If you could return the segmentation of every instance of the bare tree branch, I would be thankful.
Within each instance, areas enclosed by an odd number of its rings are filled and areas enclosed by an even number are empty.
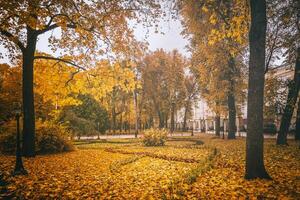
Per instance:
[[[61,58],[52,57],[48,56],[44,56],[40,55],[39,56],[35,56],[34,59],[40,59],[53,60],[60,61],[71,65],[77,68],[85,71],[87,69],[78,65],[72,61]]]

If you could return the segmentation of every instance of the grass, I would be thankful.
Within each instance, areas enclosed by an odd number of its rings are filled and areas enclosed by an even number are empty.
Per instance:
[[[10,174],[14,167],[15,158],[11,156],[0,155],[0,169],[7,184],[0,187],[0,198],[39,199],[173,199],[282,199],[297,199],[300,195],[300,152],[299,145],[292,141],[288,147],[279,147],[275,145],[275,140],[269,139],[265,141],[265,161],[266,167],[273,179],[272,181],[260,180],[244,181],[245,147],[245,139],[227,140],[217,139],[212,136],[204,135],[190,137],[178,137],[169,139],[164,147],[144,147],[139,139],[115,139],[88,141],[75,141],[77,150],[72,152],[60,154],[38,156],[34,158],[24,158],[24,167],[30,172],[28,176],[12,177]]]

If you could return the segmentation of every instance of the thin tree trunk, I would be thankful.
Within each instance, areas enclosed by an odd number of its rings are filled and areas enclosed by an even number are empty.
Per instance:
[[[135,138],[137,138],[138,132],[139,117],[138,104],[137,94],[136,89],[133,94],[134,96],[134,100],[135,116]]]
[[[220,136],[220,116],[218,113],[215,118],[215,132],[216,136]]]
[[[164,118],[162,112],[158,111],[159,123],[159,127],[160,129],[164,128]]]
[[[300,98],[298,98],[298,105],[297,112],[296,125],[295,140],[300,140]]]
[[[171,106],[171,125],[170,129],[171,133],[173,133],[175,129],[175,103],[172,103]]]
[[[267,172],[264,165],[263,152],[263,109],[264,81],[265,59],[266,30],[267,19],[266,18],[266,0],[250,0],[251,14],[251,25],[249,35],[250,52],[249,67],[248,96],[248,110],[247,115],[248,123],[246,143],[246,152],[245,179],[251,179],[260,178],[271,179]]]
[[[122,134],[123,128],[123,126],[122,128],[123,124],[122,113],[120,116],[119,129],[119,134]]]
[[[115,135],[116,131],[116,114],[114,106],[112,109],[112,126],[111,127],[113,131],[113,135]]]
[[[22,69],[23,67],[22,80],[22,88],[23,110],[23,151],[23,155],[27,157],[35,157],[35,119],[34,100],[33,79],[34,55],[36,47],[37,36],[31,28],[27,28],[27,46],[23,55],[23,64]]]
[[[298,94],[299,96],[300,80],[300,47],[298,47],[297,52],[297,57],[295,65],[294,78],[289,85],[289,88],[287,100],[281,120],[280,127],[277,138],[277,145],[287,145],[287,134],[290,126],[293,113],[297,100]]]
[[[228,139],[235,139],[236,137],[236,116],[235,99],[234,95],[231,91],[228,95],[228,108],[229,112],[228,131]]]
[[[168,127],[168,114],[166,114],[165,117],[165,123],[164,121],[165,125],[166,130]]]
[[[187,116],[189,104],[188,101],[185,106],[184,116],[183,120],[183,124],[182,131],[186,131],[186,126]]]

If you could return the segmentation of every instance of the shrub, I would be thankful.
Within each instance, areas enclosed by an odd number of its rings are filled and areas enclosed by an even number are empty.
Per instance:
[[[149,129],[144,132],[144,135],[143,142],[145,146],[161,146],[165,145],[165,144],[167,137],[168,131],[163,129]]]
[[[204,142],[200,140],[196,140],[196,143],[194,144],[199,145],[203,145],[204,143]]]
[[[59,125],[47,122],[36,121],[36,135],[35,140],[36,152],[41,154],[50,153],[54,153],[66,151],[70,151],[74,149],[72,144],[69,140],[69,135],[65,128]],[[16,142],[16,125],[13,121],[6,124],[5,127],[1,133],[0,138],[0,152],[11,154],[15,152]]]
[[[43,154],[48,153],[54,153],[73,150],[73,148],[72,143],[68,140],[69,135],[65,128],[59,125],[51,123],[43,123],[37,130],[37,150],[38,152]]]

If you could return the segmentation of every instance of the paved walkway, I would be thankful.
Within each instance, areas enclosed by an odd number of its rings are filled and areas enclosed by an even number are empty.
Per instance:
[[[126,134],[122,135],[102,135],[101,134],[100,139],[130,139],[135,138],[135,135],[133,134]],[[170,137],[191,136],[191,132],[186,132],[184,133],[174,133],[169,135]],[[98,139],[98,137],[96,136],[85,136],[80,138],[81,140],[90,139]],[[236,133],[237,138],[238,137],[246,137],[246,132],[240,132]],[[275,139],[277,136],[277,134],[275,135],[264,134],[264,138],[271,138]],[[214,135],[215,134],[214,131],[208,131],[206,134]],[[288,135],[288,139],[294,139],[294,137],[290,135]],[[194,135],[196,135],[200,134],[200,132],[194,132]],[[142,136],[143,135],[138,135],[138,138],[141,138]],[[223,133],[221,131],[221,137]],[[227,133],[225,133],[225,136],[227,136]]]

